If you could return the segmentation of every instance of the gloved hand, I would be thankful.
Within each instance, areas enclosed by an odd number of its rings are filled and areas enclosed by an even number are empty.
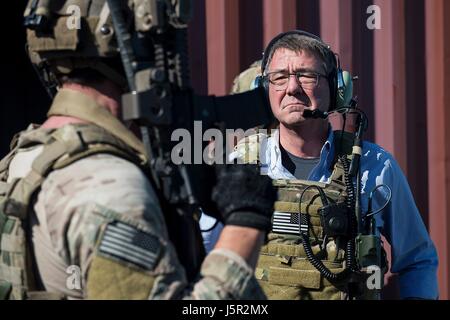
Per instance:
[[[223,223],[227,225],[234,225],[254,228],[265,231],[269,231],[271,227],[271,219],[273,212],[273,206],[276,199],[276,191],[272,184],[272,180],[267,176],[260,174],[260,170],[258,166],[253,164],[231,164],[217,166],[217,183],[213,190],[212,199],[215,203],[219,212],[223,218]]]

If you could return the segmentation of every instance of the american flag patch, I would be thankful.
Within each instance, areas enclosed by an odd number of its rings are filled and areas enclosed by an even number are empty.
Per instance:
[[[276,233],[284,233],[300,235],[300,229],[303,233],[308,231],[308,225],[300,225],[300,213],[288,213],[275,211],[273,216],[272,225],[272,231]]]
[[[114,222],[107,225],[99,246],[99,252],[112,256],[116,258],[133,264],[141,268],[148,270],[153,270],[157,261],[160,251],[160,244],[157,238],[130,225],[120,222]]]

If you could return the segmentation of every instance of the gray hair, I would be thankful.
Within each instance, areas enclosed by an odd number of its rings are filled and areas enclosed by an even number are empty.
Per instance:
[[[334,54],[331,50],[329,46],[322,42],[317,39],[312,38],[305,35],[297,34],[289,34],[284,36],[274,43],[266,54],[268,54],[267,62],[264,68],[264,74],[266,74],[269,66],[272,60],[274,54],[276,50],[283,48],[288,49],[295,52],[306,51],[316,55],[322,60],[325,71],[329,76],[336,68],[336,64]]]

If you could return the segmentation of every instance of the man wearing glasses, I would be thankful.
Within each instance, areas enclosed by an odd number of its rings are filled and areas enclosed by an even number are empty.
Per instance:
[[[269,83],[269,97],[274,115],[280,122],[279,130],[280,140],[279,148],[283,166],[297,179],[307,179],[311,171],[319,162],[321,149],[328,134],[328,121],[308,121],[308,125],[304,125],[303,111],[307,108],[327,111],[330,100],[325,65],[312,54],[305,51],[297,53],[285,48],[281,48],[274,53],[271,61],[270,68],[265,76]]]
[[[268,95],[273,113],[279,123],[279,129],[269,135],[260,134],[240,141],[231,157],[250,162],[257,157],[263,173],[286,184],[285,181],[304,180],[333,184],[335,177],[337,144],[328,119],[305,117],[305,111],[310,113],[319,111],[323,115],[336,109],[340,103],[339,88],[342,76],[336,56],[320,38],[302,31],[292,31],[276,36],[265,50],[261,68],[263,85]],[[380,208],[387,202],[386,209],[374,216],[376,233],[384,235],[392,248],[391,271],[399,275],[400,294],[402,298],[425,299],[436,299],[438,295],[436,271],[438,263],[436,251],[419,214],[407,181],[393,156],[376,144],[363,141],[361,156],[361,205],[363,214],[368,212],[370,194],[378,185],[387,185],[371,202],[373,209]],[[279,193],[278,209],[276,203],[272,231],[268,236],[268,241],[261,251],[256,276],[270,299],[337,299],[348,298],[348,292],[338,283],[333,283],[310,263],[299,235],[301,228],[293,214],[301,199],[294,194],[286,192],[284,196]],[[311,217],[309,230],[317,233],[310,236],[313,254],[330,270],[336,273],[345,267],[339,244],[322,235],[323,225],[318,218]],[[389,201],[387,193],[389,187],[392,196]],[[257,149],[258,155],[248,155]]]

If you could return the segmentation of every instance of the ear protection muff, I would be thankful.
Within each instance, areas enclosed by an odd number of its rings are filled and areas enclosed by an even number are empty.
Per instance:
[[[349,72],[347,71],[343,71],[341,70],[338,74],[338,83],[336,99],[336,109],[349,106],[350,103],[353,97],[353,78]]]
[[[263,72],[262,70],[261,75],[256,76],[255,83],[256,87],[262,87],[268,96],[268,90],[269,82],[267,78],[262,74]]]
[[[283,37],[294,34],[305,36],[317,40],[327,48],[328,55],[327,59],[333,62],[335,66],[328,76],[328,81],[330,89],[330,104],[329,111],[348,105],[352,97],[353,91],[352,77],[349,72],[341,70],[340,63],[338,56],[331,50],[330,46],[324,43],[318,36],[302,30],[294,30],[285,32],[278,35],[270,41],[263,54],[261,66],[261,72],[262,76],[258,76],[255,80],[257,85],[264,88],[268,95],[269,82],[264,73],[269,59],[269,55],[274,45]]]

